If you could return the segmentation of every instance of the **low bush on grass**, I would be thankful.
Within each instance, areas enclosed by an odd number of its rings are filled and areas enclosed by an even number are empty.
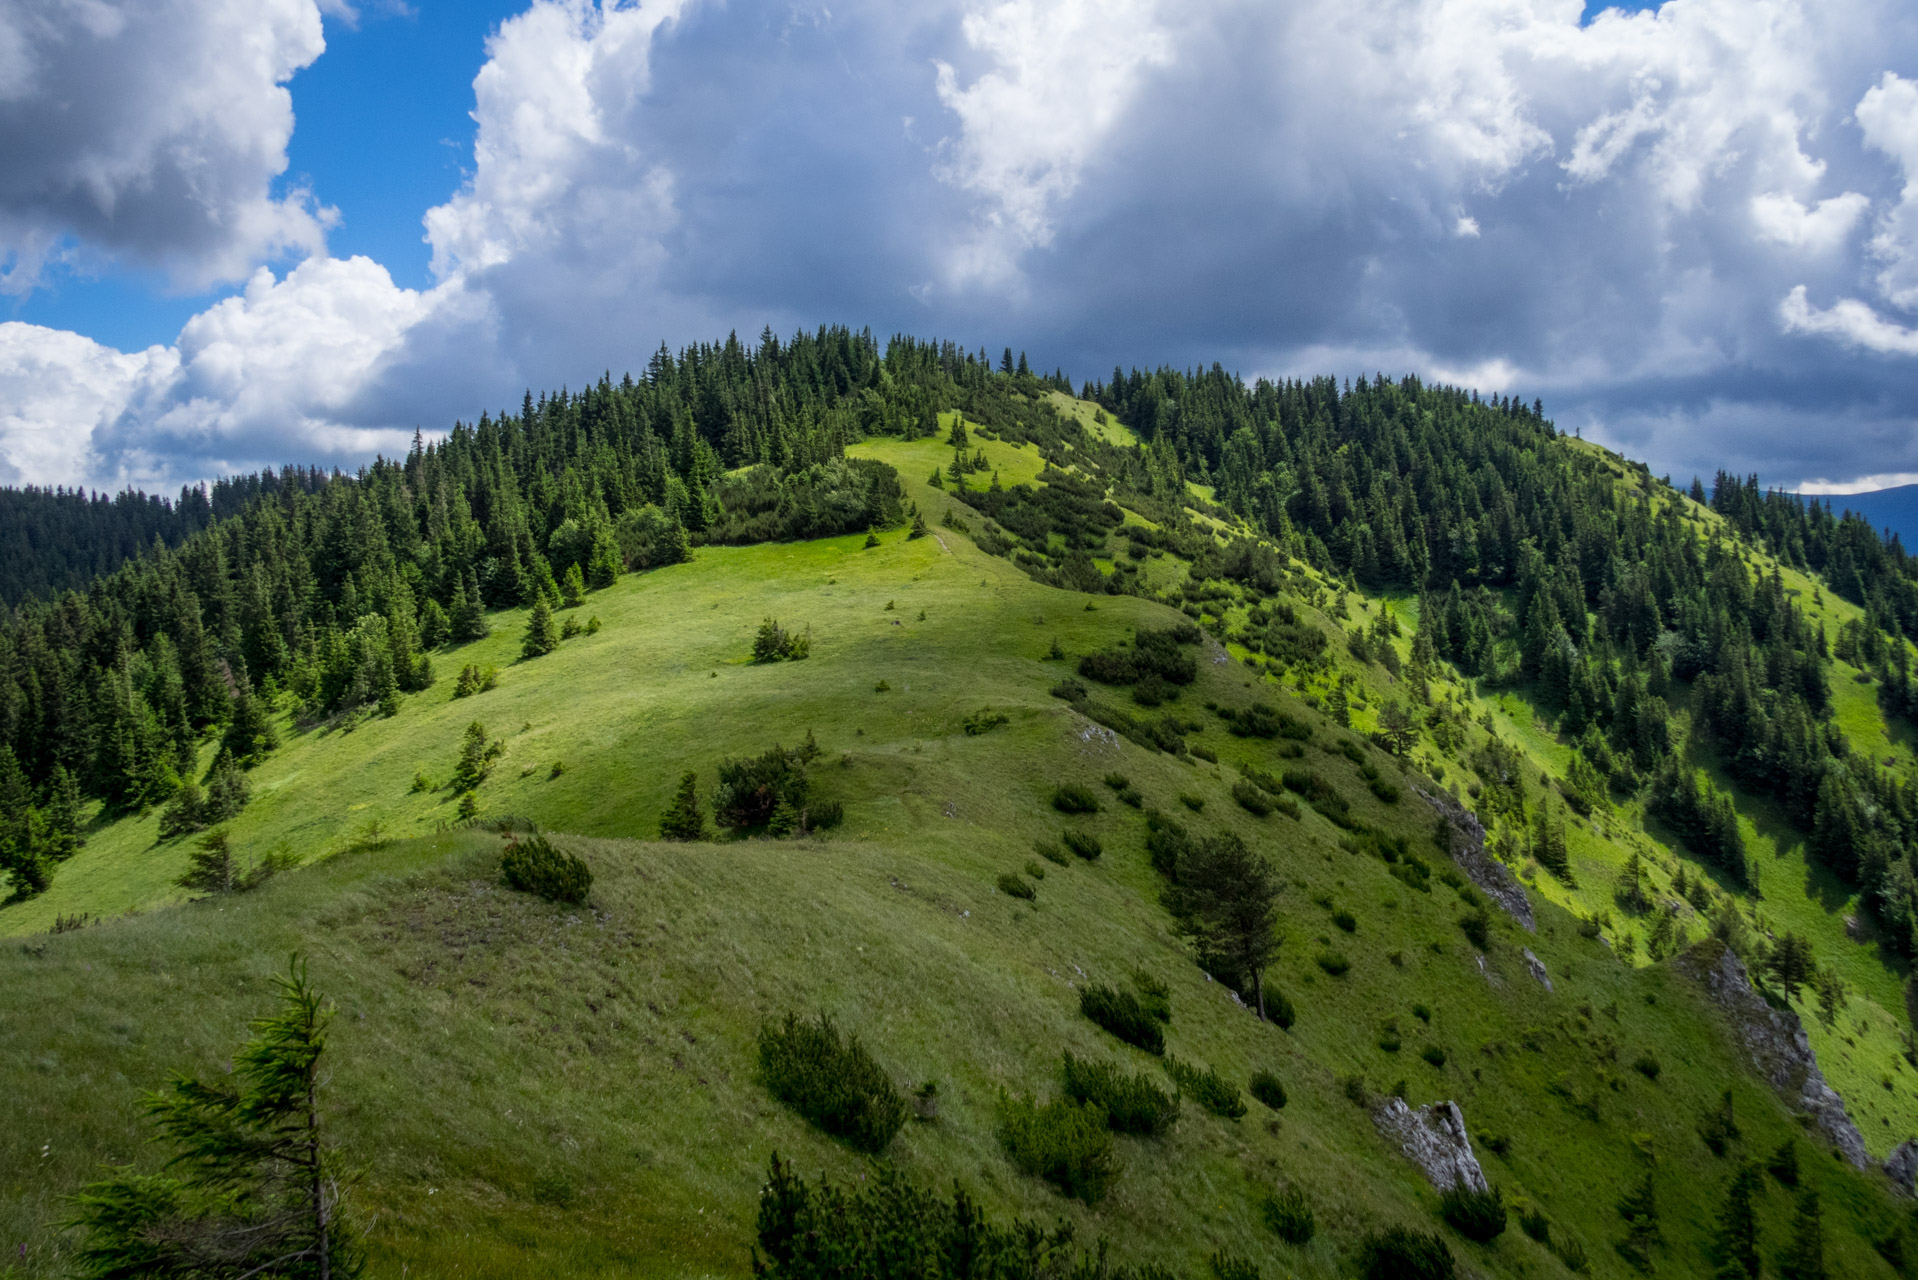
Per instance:
[[[1209,1265],[1215,1280],[1261,1280],[1261,1270],[1255,1262],[1238,1255],[1230,1255],[1221,1250],[1214,1252],[1209,1259]]]
[[[1104,1112],[1108,1126],[1114,1131],[1151,1136],[1164,1133],[1178,1117],[1179,1098],[1158,1088],[1143,1073],[1127,1073],[1113,1064],[1075,1058],[1069,1051],[1064,1054],[1064,1094],[1077,1102],[1097,1104]]]
[[[1550,1238],[1549,1222],[1542,1210],[1534,1205],[1526,1205],[1519,1210],[1518,1217],[1519,1225],[1526,1236],[1541,1243],[1549,1244]]]
[[[1037,861],[1028,859],[1024,867],[1025,874],[1035,880],[1043,880],[1045,876],[1045,869]]]
[[[585,863],[576,856],[559,849],[543,836],[536,835],[526,840],[512,840],[501,859],[501,881],[514,890],[532,894],[550,902],[577,904],[584,903],[594,878]]]
[[[1165,1062],[1166,1071],[1179,1085],[1182,1091],[1207,1110],[1221,1117],[1235,1120],[1243,1116],[1247,1109],[1238,1087],[1211,1067],[1200,1068],[1168,1056]]]
[[[1663,1070],[1658,1059],[1649,1052],[1639,1054],[1632,1064],[1633,1069],[1637,1071],[1650,1081],[1656,1081]]]
[[[1368,1233],[1362,1241],[1358,1253],[1358,1270],[1363,1280],[1455,1280],[1455,1262],[1447,1244],[1434,1233],[1413,1231],[1399,1225]]]
[[[1070,865],[1070,860],[1066,853],[1055,843],[1035,840],[1034,849],[1040,856],[1053,863],[1060,866]]]
[[[1315,962],[1321,970],[1331,976],[1341,976],[1350,970],[1351,963],[1343,953],[1327,948],[1319,951],[1315,957]]]
[[[497,687],[498,679],[497,667],[491,666],[481,667],[474,664],[468,664],[462,668],[456,681],[454,697],[459,698],[471,696]]]
[[[781,1026],[763,1025],[758,1038],[759,1077],[772,1096],[825,1132],[845,1140],[859,1149],[876,1154],[883,1150],[906,1120],[907,1103],[886,1074],[855,1035],[843,1037],[826,1015],[805,1022],[789,1012]]]
[[[1204,797],[1189,793],[1181,793],[1178,798],[1186,808],[1196,813],[1203,810],[1206,802]]]
[[[714,816],[719,826],[741,830],[767,825],[782,805],[789,807],[795,815],[806,808],[809,786],[803,750],[789,751],[778,745],[757,757],[723,759],[717,767],[718,780],[713,795]]]
[[[1081,858],[1089,861],[1098,859],[1103,853],[1102,844],[1096,836],[1075,830],[1062,831],[1061,839],[1067,849]]]
[[[1723,1092],[1721,1103],[1705,1113],[1701,1119],[1698,1129],[1701,1138],[1714,1155],[1724,1157],[1730,1144],[1741,1136],[1741,1131],[1734,1118],[1732,1093],[1729,1089]]]
[[[1141,1005],[1160,1022],[1169,1023],[1171,1016],[1169,987],[1154,975],[1142,969],[1137,969],[1132,975],[1132,983]]]
[[[1082,1014],[1119,1039],[1155,1055],[1164,1053],[1164,1036],[1162,1024],[1135,995],[1100,984],[1086,987],[1081,992],[1080,1006]]]
[[[1009,722],[1009,718],[1006,714],[989,709],[983,708],[966,717],[963,723],[964,732],[971,737],[981,735]]]
[[[1303,1191],[1294,1186],[1287,1186],[1265,1200],[1262,1207],[1266,1225],[1290,1245],[1302,1246],[1310,1242],[1316,1233],[1315,1213]]]
[[[1267,1019],[1283,1030],[1289,1030],[1296,1022],[1296,1012],[1293,1004],[1287,996],[1275,986],[1268,983],[1264,990]]]
[[[1460,1181],[1441,1194],[1439,1211],[1444,1220],[1462,1235],[1478,1243],[1488,1243],[1505,1231],[1507,1216],[1500,1190],[1495,1186],[1483,1192],[1469,1187]]]
[[[997,880],[997,886],[1001,892],[1018,899],[1029,901],[1036,899],[1036,888],[1017,874],[1009,872],[1000,875]]]
[[[1402,1047],[1402,1038],[1395,1020],[1386,1023],[1381,1030],[1377,1043],[1381,1050],[1388,1053],[1398,1053]]]
[[[1435,1069],[1443,1068],[1447,1060],[1447,1054],[1444,1049],[1434,1045],[1428,1045],[1420,1050],[1420,1057]]]
[[[802,633],[788,630],[777,621],[769,617],[763,620],[756,634],[753,646],[753,662],[758,663],[802,660],[810,655],[810,629]]]
[[[1057,786],[1052,792],[1051,805],[1060,812],[1071,814],[1087,814],[1099,812],[1101,806],[1097,795],[1089,788],[1077,783],[1067,783]]]
[[[1249,1091],[1253,1097],[1272,1110],[1281,1110],[1286,1106],[1288,1099],[1282,1083],[1275,1074],[1268,1070],[1262,1069],[1252,1075],[1249,1085]]]
[[[1104,777],[1103,781],[1108,787],[1116,792],[1127,790],[1131,785],[1129,778],[1124,774],[1116,772],[1109,772]]]
[[[1123,803],[1136,809],[1143,806],[1143,796],[1135,789],[1129,786],[1117,793],[1117,798]]]
[[[1398,803],[1402,797],[1402,791],[1397,785],[1381,777],[1376,777],[1368,780],[1368,787],[1377,799],[1389,805]]]
[[[1119,1171],[1106,1116],[1100,1105],[1061,1098],[1041,1106],[1028,1099],[1015,1099],[1001,1095],[997,1132],[1002,1146],[1013,1163],[1024,1172],[1052,1183],[1063,1193],[1092,1205],[1102,1198]]]
[[[1357,924],[1356,919],[1352,912],[1341,907],[1333,912],[1331,918],[1333,923],[1341,930],[1349,934],[1356,931]]]
[[[1231,789],[1231,793],[1234,799],[1240,806],[1256,816],[1263,817],[1269,816],[1276,807],[1263,791],[1248,781],[1241,780],[1234,783]]]
[[[1458,918],[1458,925],[1476,949],[1483,952],[1489,949],[1490,926],[1491,922],[1488,913],[1481,907],[1477,907]]]

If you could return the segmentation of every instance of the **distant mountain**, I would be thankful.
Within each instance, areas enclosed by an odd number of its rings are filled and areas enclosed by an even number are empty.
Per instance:
[[[1869,520],[1876,528],[1894,531],[1909,550],[1918,539],[1918,484],[1909,484],[1880,490],[1846,495],[1809,495],[1829,504],[1834,512],[1841,515],[1848,509]]]

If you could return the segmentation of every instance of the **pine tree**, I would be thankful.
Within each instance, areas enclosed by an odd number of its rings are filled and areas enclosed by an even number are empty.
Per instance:
[[[602,524],[596,528],[585,574],[587,584],[595,590],[607,588],[615,584],[624,567],[617,542],[610,528]]]
[[[1811,981],[1816,971],[1816,964],[1809,941],[1803,937],[1788,931],[1774,946],[1767,965],[1785,991],[1789,999],[1796,1000],[1799,987]]]
[[[1195,934],[1202,954],[1218,957],[1236,977],[1249,981],[1259,1017],[1266,1018],[1262,975],[1279,951],[1276,902],[1282,884],[1265,858],[1251,850],[1238,837],[1228,834],[1195,841],[1178,858],[1178,879],[1168,899],[1189,930]]]
[[[460,758],[451,780],[452,790],[466,793],[483,781],[489,771],[490,755],[485,729],[479,721],[470,723],[464,734]]]
[[[71,1226],[84,1233],[77,1257],[86,1275],[102,1279],[139,1276],[220,1277],[271,1276],[345,1280],[360,1273],[362,1262],[342,1224],[342,1196],[335,1155],[325,1136],[320,1105],[321,1063],[333,1010],[309,982],[304,961],[296,956],[280,980],[280,1011],[252,1023],[253,1037],[235,1058],[232,1080],[205,1081],[176,1074],[168,1091],[147,1096],[144,1109],[164,1140],[177,1150],[165,1174],[141,1175],[126,1166],[79,1192]]]
[[[1757,1170],[1748,1162],[1741,1165],[1729,1182],[1709,1252],[1716,1267],[1715,1277],[1719,1280],[1736,1280],[1740,1276],[1755,1280],[1759,1277],[1761,1264],[1757,1249],[1758,1226],[1754,1205],[1755,1197],[1761,1189]]]
[[[956,450],[964,449],[969,446],[969,439],[967,429],[962,415],[955,414],[951,429],[946,443]]]
[[[929,530],[922,512],[915,509],[907,537],[909,541],[919,539],[927,536]]]
[[[52,860],[59,861],[71,856],[84,842],[80,834],[82,800],[77,779],[64,766],[56,765],[49,786],[49,797],[45,815],[45,852]]]
[[[195,842],[196,847],[189,855],[189,868],[174,882],[180,887],[207,895],[228,894],[241,887],[241,880],[228,835],[223,829],[208,832]]]
[[[1781,1280],[1828,1280],[1820,1198],[1816,1189],[1807,1186],[1799,1193],[1793,1222],[1791,1243],[1778,1261],[1778,1270]]]
[[[438,648],[446,642],[451,633],[451,625],[447,614],[438,601],[429,597],[420,614],[419,631],[419,641],[422,648],[429,650]]]
[[[586,591],[584,576],[578,563],[569,565],[563,577],[561,588],[561,595],[564,607],[571,608],[577,607],[583,603]]]
[[[201,829],[205,824],[202,814],[205,800],[202,790],[193,779],[189,778],[180,784],[173,797],[163,809],[160,816],[158,834],[163,841]]]
[[[662,838],[670,840],[695,841],[704,839],[706,834],[705,819],[697,792],[697,774],[689,770],[682,777],[673,799],[662,816],[660,827]]]
[[[199,825],[211,825],[231,819],[242,811],[250,798],[249,785],[233,756],[223,750],[208,773],[206,793],[198,814]]]
[[[463,581],[456,587],[450,624],[452,639],[457,643],[466,643],[483,638],[490,633],[490,626],[487,620],[475,573],[469,569]]]
[[[559,635],[551,609],[543,595],[535,604],[530,615],[526,632],[522,644],[522,657],[530,659],[551,653],[559,645]]]
[[[243,768],[250,768],[279,745],[269,711],[255,695],[250,681],[242,676],[232,703],[232,717],[222,739],[223,749]]]

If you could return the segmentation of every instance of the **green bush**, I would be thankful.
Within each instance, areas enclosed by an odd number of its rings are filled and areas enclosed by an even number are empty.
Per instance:
[[[1536,1241],[1549,1244],[1550,1237],[1549,1222],[1542,1210],[1534,1205],[1525,1205],[1518,1214],[1519,1225],[1526,1236]]]
[[[1183,805],[1193,812],[1199,812],[1203,810],[1206,802],[1204,797],[1191,793],[1181,793],[1178,798]]]
[[[1000,875],[997,880],[997,886],[1001,892],[1022,900],[1031,901],[1036,898],[1036,888],[1031,884],[1015,873],[1008,872]]]
[[[1122,792],[1131,786],[1130,780],[1126,775],[1116,772],[1109,772],[1104,777],[1103,781],[1108,787],[1116,792]]]
[[[1294,1025],[1296,1018],[1296,1011],[1290,999],[1276,987],[1267,985],[1265,989],[1265,1003],[1268,1020],[1283,1030],[1288,1030]]]
[[[1632,1063],[1632,1067],[1651,1081],[1656,1081],[1662,1071],[1662,1067],[1658,1059],[1649,1052],[1642,1052]]]
[[[502,857],[501,874],[503,883],[514,890],[532,894],[550,902],[584,903],[592,883],[592,873],[582,860],[553,846],[545,837],[536,835],[526,840],[512,840]]]
[[[811,801],[803,812],[803,825],[806,830],[825,830],[835,828],[843,822],[844,814],[843,802],[835,799]]]
[[[1160,1135],[1178,1118],[1179,1098],[1158,1088],[1144,1074],[1124,1072],[1113,1064],[1077,1059],[1068,1050],[1064,1055],[1064,1094],[1077,1102],[1097,1104],[1104,1112],[1108,1126],[1114,1131],[1146,1135]]]
[[[1412,1231],[1402,1227],[1395,1226],[1368,1233],[1362,1241],[1358,1252],[1359,1272],[1364,1280],[1454,1280],[1455,1266],[1453,1256],[1443,1240],[1433,1233]]]
[[[1123,803],[1136,809],[1143,806],[1143,795],[1132,787],[1128,787],[1118,792],[1117,798]]]
[[[1090,1205],[1101,1199],[1119,1171],[1104,1111],[1096,1104],[1060,1099],[1041,1106],[1027,1099],[1000,1098],[998,1138],[1014,1164],[1026,1173],[1053,1183],[1066,1195],[1078,1198]]]
[[[1067,814],[1087,814],[1099,812],[1101,806],[1097,795],[1089,788],[1077,783],[1064,783],[1055,788],[1051,796],[1051,804],[1056,809]]]
[[[1286,1106],[1288,1099],[1282,1083],[1275,1074],[1268,1070],[1262,1069],[1252,1075],[1249,1085],[1249,1091],[1253,1097],[1272,1110],[1281,1110]]]
[[[1061,840],[1070,851],[1083,859],[1096,861],[1102,854],[1102,844],[1096,836],[1074,830],[1067,830],[1062,833]]]
[[[1458,922],[1461,929],[1480,953],[1489,949],[1490,917],[1482,907],[1477,907],[1460,917]]]
[[[1402,797],[1401,789],[1396,785],[1382,778],[1374,778],[1368,781],[1368,786],[1377,799],[1387,804],[1397,804]]]
[[[1234,783],[1230,793],[1240,806],[1256,816],[1261,817],[1269,816],[1276,807],[1263,791],[1248,781],[1241,780]]]
[[[1103,985],[1093,985],[1082,989],[1080,1004],[1082,1014],[1119,1039],[1155,1055],[1164,1054],[1164,1035],[1161,1023],[1143,1003],[1130,992],[1119,991]]]
[[[1167,1056],[1164,1068],[1180,1086],[1182,1090],[1207,1110],[1224,1118],[1237,1120],[1246,1113],[1247,1108],[1237,1086],[1208,1065],[1204,1070]]]
[[[1377,1042],[1379,1048],[1383,1051],[1389,1053],[1398,1053],[1402,1047],[1402,1038],[1395,1020],[1386,1023],[1382,1029]]]
[[[810,785],[801,751],[788,751],[777,744],[758,757],[722,759],[717,769],[718,779],[713,798],[715,819],[722,826],[739,830],[766,825],[783,803],[796,813],[805,809]]]
[[[1341,908],[1332,913],[1332,922],[1340,929],[1348,934],[1356,932],[1357,923],[1354,914],[1347,909]]]
[[[761,663],[807,659],[810,651],[810,629],[803,633],[789,631],[774,619],[769,617],[763,620],[756,634],[753,649],[753,662]]]
[[[1299,1246],[1309,1243],[1316,1233],[1315,1214],[1309,1201],[1301,1189],[1290,1185],[1265,1200],[1262,1207],[1267,1226],[1288,1243]]]
[[[1420,1055],[1426,1062],[1435,1068],[1442,1068],[1447,1060],[1446,1050],[1434,1045],[1427,1045],[1421,1050]]]
[[[1209,1265],[1216,1280],[1261,1280],[1261,1271],[1257,1264],[1246,1258],[1236,1255],[1229,1255],[1221,1251],[1214,1251],[1209,1260]]]
[[[1161,1022],[1169,1023],[1171,1017],[1169,989],[1165,983],[1143,969],[1136,969],[1132,975],[1132,983],[1141,1004],[1151,1015]]]
[[[1479,1243],[1488,1243],[1505,1231],[1507,1216],[1500,1191],[1496,1186],[1484,1191],[1473,1190],[1460,1181],[1441,1194],[1439,1212],[1446,1222],[1467,1238]]]
[[[1034,845],[1035,850],[1040,856],[1057,865],[1064,866],[1070,865],[1070,860],[1066,853],[1055,843],[1035,840]]]
[[[986,733],[999,726],[1009,722],[1009,717],[1003,713],[983,708],[966,717],[963,723],[964,732],[970,736],[977,736]]]
[[[854,1035],[843,1037],[823,1013],[815,1021],[802,1021],[790,1012],[781,1026],[762,1025],[758,1041],[760,1080],[774,1097],[826,1133],[845,1139],[857,1148],[874,1154],[883,1150],[904,1123],[908,1106],[887,1075]]]
[[[1340,952],[1327,948],[1319,951],[1315,957],[1315,961],[1319,968],[1329,975],[1335,977],[1344,975],[1351,968],[1350,961]]]

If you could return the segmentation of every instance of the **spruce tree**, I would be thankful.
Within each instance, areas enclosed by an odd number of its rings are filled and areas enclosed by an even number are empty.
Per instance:
[[[163,809],[160,816],[158,833],[161,840],[171,839],[200,829],[206,824],[202,816],[205,800],[202,790],[191,777],[180,784],[173,797]]]
[[[613,586],[624,567],[618,545],[610,528],[603,524],[596,529],[585,574],[587,585],[596,590]]]
[[[689,770],[682,777],[673,799],[662,816],[660,827],[662,838],[670,840],[695,841],[704,839],[706,834],[705,819],[697,793],[697,774]]]
[[[208,895],[229,894],[241,887],[241,880],[228,835],[225,831],[216,829],[208,832],[195,842],[196,848],[189,854],[189,868],[174,882],[181,888]]]
[[[49,857],[57,861],[70,857],[84,842],[80,834],[81,795],[77,779],[64,766],[56,765],[50,782],[48,803],[45,814],[45,851]]]
[[[915,510],[908,534],[908,540],[916,540],[927,536],[929,531],[922,512]]]
[[[1807,1186],[1799,1194],[1793,1221],[1791,1242],[1778,1261],[1778,1270],[1781,1280],[1828,1280],[1820,1198],[1816,1189]]]
[[[1710,1256],[1716,1268],[1714,1280],[1758,1280],[1761,1264],[1757,1249],[1758,1226],[1754,1205],[1755,1197],[1761,1189],[1757,1170],[1748,1162],[1741,1165],[1728,1184],[1725,1199],[1721,1207],[1710,1250]]]
[[[968,433],[962,415],[955,414],[951,429],[946,443],[956,450],[968,448],[969,443]]]
[[[222,739],[223,749],[243,768],[250,768],[279,745],[268,708],[255,696],[250,680],[241,677],[233,700],[231,718]]]
[[[584,576],[578,563],[569,565],[563,577],[560,590],[564,608],[575,608],[584,602],[586,588]]]
[[[485,729],[479,721],[470,722],[464,734],[460,759],[451,780],[452,789],[461,792],[469,791],[483,780],[489,770],[490,756]]]
[[[484,603],[481,597],[476,575],[470,568],[455,591],[452,615],[450,622],[452,639],[460,644],[484,638],[490,631],[490,626],[485,616]]]
[[[423,649],[435,649],[444,644],[451,633],[451,625],[447,614],[438,601],[429,597],[420,614],[419,631],[419,643]]]
[[[522,656],[529,659],[549,654],[559,645],[559,636],[552,612],[545,597],[541,596],[533,607],[522,644]]]
[[[198,814],[199,825],[209,825],[225,821],[238,815],[244,808],[250,797],[250,790],[246,778],[232,755],[222,750],[208,774],[206,793]]]
[[[321,1065],[332,1009],[308,981],[305,962],[296,956],[279,985],[280,1010],[251,1024],[254,1036],[236,1055],[231,1079],[207,1081],[176,1074],[167,1091],[147,1096],[145,1108],[161,1139],[176,1150],[166,1173],[142,1175],[125,1166],[79,1192],[70,1226],[84,1234],[77,1256],[84,1274],[102,1280],[137,1277],[307,1277],[330,1280],[358,1275],[362,1261],[342,1225],[342,1194],[334,1151],[326,1139],[320,1105]]]

